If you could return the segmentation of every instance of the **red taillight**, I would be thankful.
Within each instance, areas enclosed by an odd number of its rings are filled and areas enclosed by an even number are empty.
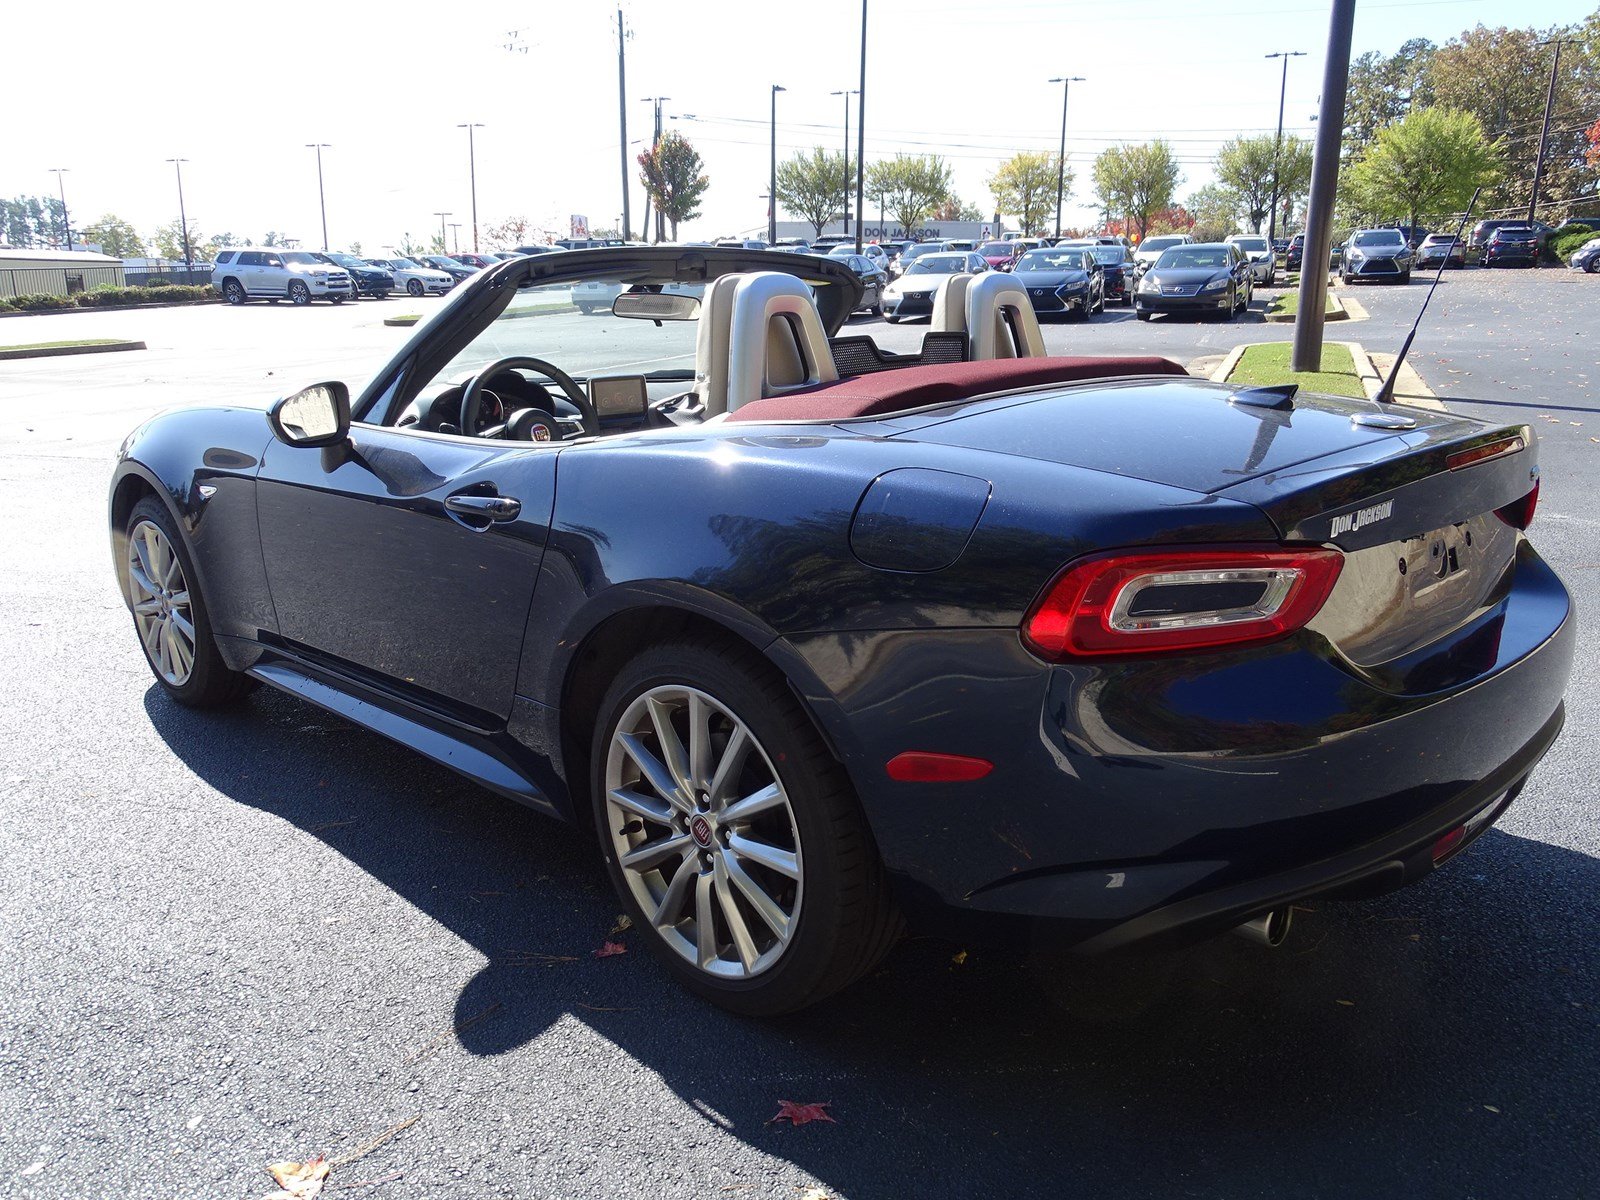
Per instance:
[[[988,760],[969,756],[927,751],[904,751],[888,761],[885,767],[890,778],[900,782],[930,783],[971,781],[985,777],[993,770],[993,764]]]
[[[1525,530],[1530,526],[1538,503],[1540,488],[1540,481],[1536,476],[1530,491],[1519,499],[1496,510],[1496,515],[1505,523],[1515,528]]]
[[[1461,844],[1466,836],[1467,830],[1466,826],[1462,825],[1454,828],[1445,834],[1436,841],[1432,849],[1432,860],[1435,865],[1439,864],[1451,855]]]
[[[1081,559],[1062,572],[1031,609],[1021,628],[1025,642],[1043,657],[1057,659],[1127,656],[1204,650],[1270,641],[1299,629],[1321,609],[1339,576],[1344,556],[1336,549],[1277,547],[1257,550],[1238,548],[1118,552]]]
[[[1472,448],[1450,454],[1446,460],[1447,468],[1451,470],[1460,469],[1509,454],[1519,452],[1525,448],[1525,442],[1521,436],[1513,436]]]

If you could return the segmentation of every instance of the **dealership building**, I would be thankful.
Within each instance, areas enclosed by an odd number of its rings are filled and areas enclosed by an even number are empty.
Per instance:
[[[1000,237],[1005,230],[992,221],[926,221],[908,234],[896,222],[875,220],[870,217],[863,223],[862,236],[865,242],[959,240],[986,240]],[[802,239],[808,242],[819,236],[855,236],[854,221],[847,228],[842,221],[831,222],[818,234],[814,225],[807,221],[777,221],[776,232],[779,239]],[[764,238],[766,231],[764,226],[753,235]]]
[[[33,294],[70,295],[104,284],[126,286],[122,260],[101,253],[40,248],[16,249],[0,247],[0,297],[7,298]]]

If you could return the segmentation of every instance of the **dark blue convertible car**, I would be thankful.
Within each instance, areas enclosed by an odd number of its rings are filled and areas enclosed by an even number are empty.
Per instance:
[[[1161,358],[1046,358],[1026,290],[1001,273],[945,283],[919,354],[899,356],[838,332],[861,292],[847,265],[782,253],[663,247],[589,250],[504,262],[463,285],[370,383],[322,383],[260,408],[220,405],[157,415],[125,440],[110,487],[116,574],[158,685],[183,705],[221,705],[265,682],[388,736],[500,793],[591,829],[630,916],[671,971],[715,1002],[748,1014],[794,1010],[851,983],[881,959],[908,917],[1045,923],[1087,952],[1244,930],[1277,942],[1297,901],[1375,894],[1422,878],[1488,827],[1512,801],[1559,732],[1576,628],[1565,589],[1524,536],[1539,492],[1532,432],[1424,410],[1202,382]],[[603,315],[562,310],[575,285],[600,280],[610,301]]]

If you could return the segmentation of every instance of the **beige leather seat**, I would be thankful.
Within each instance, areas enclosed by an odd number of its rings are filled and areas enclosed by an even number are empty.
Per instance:
[[[962,332],[968,337],[968,360],[1037,357],[1046,356],[1041,330],[1025,288],[1009,274],[987,271],[977,275],[958,275],[947,278],[940,286],[933,300],[932,330],[942,332]]]
[[[696,352],[696,386],[708,421],[722,416],[750,401],[779,395],[839,379],[811,290],[795,276],[780,272],[748,272],[719,277],[707,287],[701,303]]]

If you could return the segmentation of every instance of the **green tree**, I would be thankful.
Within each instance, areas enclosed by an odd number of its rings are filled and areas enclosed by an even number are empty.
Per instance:
[[[841,152],[829,152],[817,146],[809,153],[799,152],[777,166],[776,192],[779,203],[791,213],[812,224],[818,237],[835,214],[841,212],[845,199],[854,179],[854,164]]]
[[[349,253],[354,256],[361,257],[363,253],[362,244],[358,241],[352,241],[349,245]]]
[[[1555,203],[1593,194],[1600,171],[1585,161],[1587,142],[1583,131],[1600,103],[1600,21],[1592,16],[1580,26],[1560,26],[1545,30],[1475,27],[1436,50],[1428,62],[1427,81],[1435,105],[1475,115],[1488,137],[1499,141],[1500,178],[1480,202],[1485,210],[1524,207],[1529,201],[1554,47],[1540,44],[1556,37],[1574,39],[1563,48],[1556,83],[1540,198]]]
[[[654,147],[639,154],[640,178],[652,202],[672,226],[672,240],[677,241],[679,223],[700,216],[699,205],[709,185],[702,158],[687,139],[675,130],[666,132]]]
[[[1405,216],[1409,225],[1416,226],[1420,217],[1433,217],[1463,210],[1477,187],[1493,183],[1499,174],[1498,146],[1489,141],[1478,118],[1469,113],[1435,107],[1416,109],[1400,121],[1385,127],[1350,170],[1349,191],[1361,211],[1374,216]]]
[[[65,247],[63,232],[63,212],[60,200],[47,196],[19,196],[9,201],[0,201],[0,242],[16,248],[47,247]]]
[[[402,241],[397,248],[397,252],[400,257],[411,258],[430,252],[426,244],[414,240],[408,232],[403,234]]]
[[[182,227],[179,219],[175,218],[167,224],[157,229],[150,240],[158,257],[176,261],[185,261]],[[192,259],[197,262],[209,262],[215,259],[218,248],[201,234],[195,221],[191,219],[186,225]]]
[[[1423,107],[1433,102],[1429,70],[1435,45],[1426,39],[1409,39],[1391,57],[1374,50],[1365,53],[1350,63],[1342,147],[1342,162],[1347,166],[1374,140],[1379,130],[1400,118],[1413,107]]]
[[[1195,223],[1190,233],[1200,242],[1220,241],[1235,231],[1242,203],[1238,193],[1223,184],[1214,183],[1205,185],[1190,194],[1184,206]]]
[[[911,155],[897,154],[893,160],[881,160],[870,167],[867,172],[866,195],[882,198],[885,209],[908,238],[916,237],[919,226],[943,203],[951,196],[951,168],[936,155]]]
[[[124,259],[146,256],[145,244],[132,224],[112,214],[105,214],[98,221],[80,230],[84,242],[99,245],[105,254]]]
[[[1309,189],[1312,153],[1310,141],[1294,136],[1285,136],[1280,146],[1272,133],[1248,137],[1235,137],[1222,146],[1216,157],[1215,170],[1220,183],[1234,193],[1248,225],[1253,230],[1261,228],[1269,215],[1274,181],[1274,162],[1277,166],[1277,189],[1280,205],[1286,197],[1291,201]]]
[[[1160,138],[1146,144],[1109,147],[1096,158],[1093,171],[1096,194],[1107,214],[1124,214],[1140,240],[1144,237],[1151,215],[1170,206],[1182,176],[1169,144]]]
[[[989,179],[989,186],[999,211],[1018,217],[1023,236],[1033,236],[1044,232],[1057,195],[1057,169],[1059,160],[1057,155],[1044,152],[1020,152],[1002,164]],[[1064,187],[1070,193],[1074,175],[1069,169],[1065,174]]]

